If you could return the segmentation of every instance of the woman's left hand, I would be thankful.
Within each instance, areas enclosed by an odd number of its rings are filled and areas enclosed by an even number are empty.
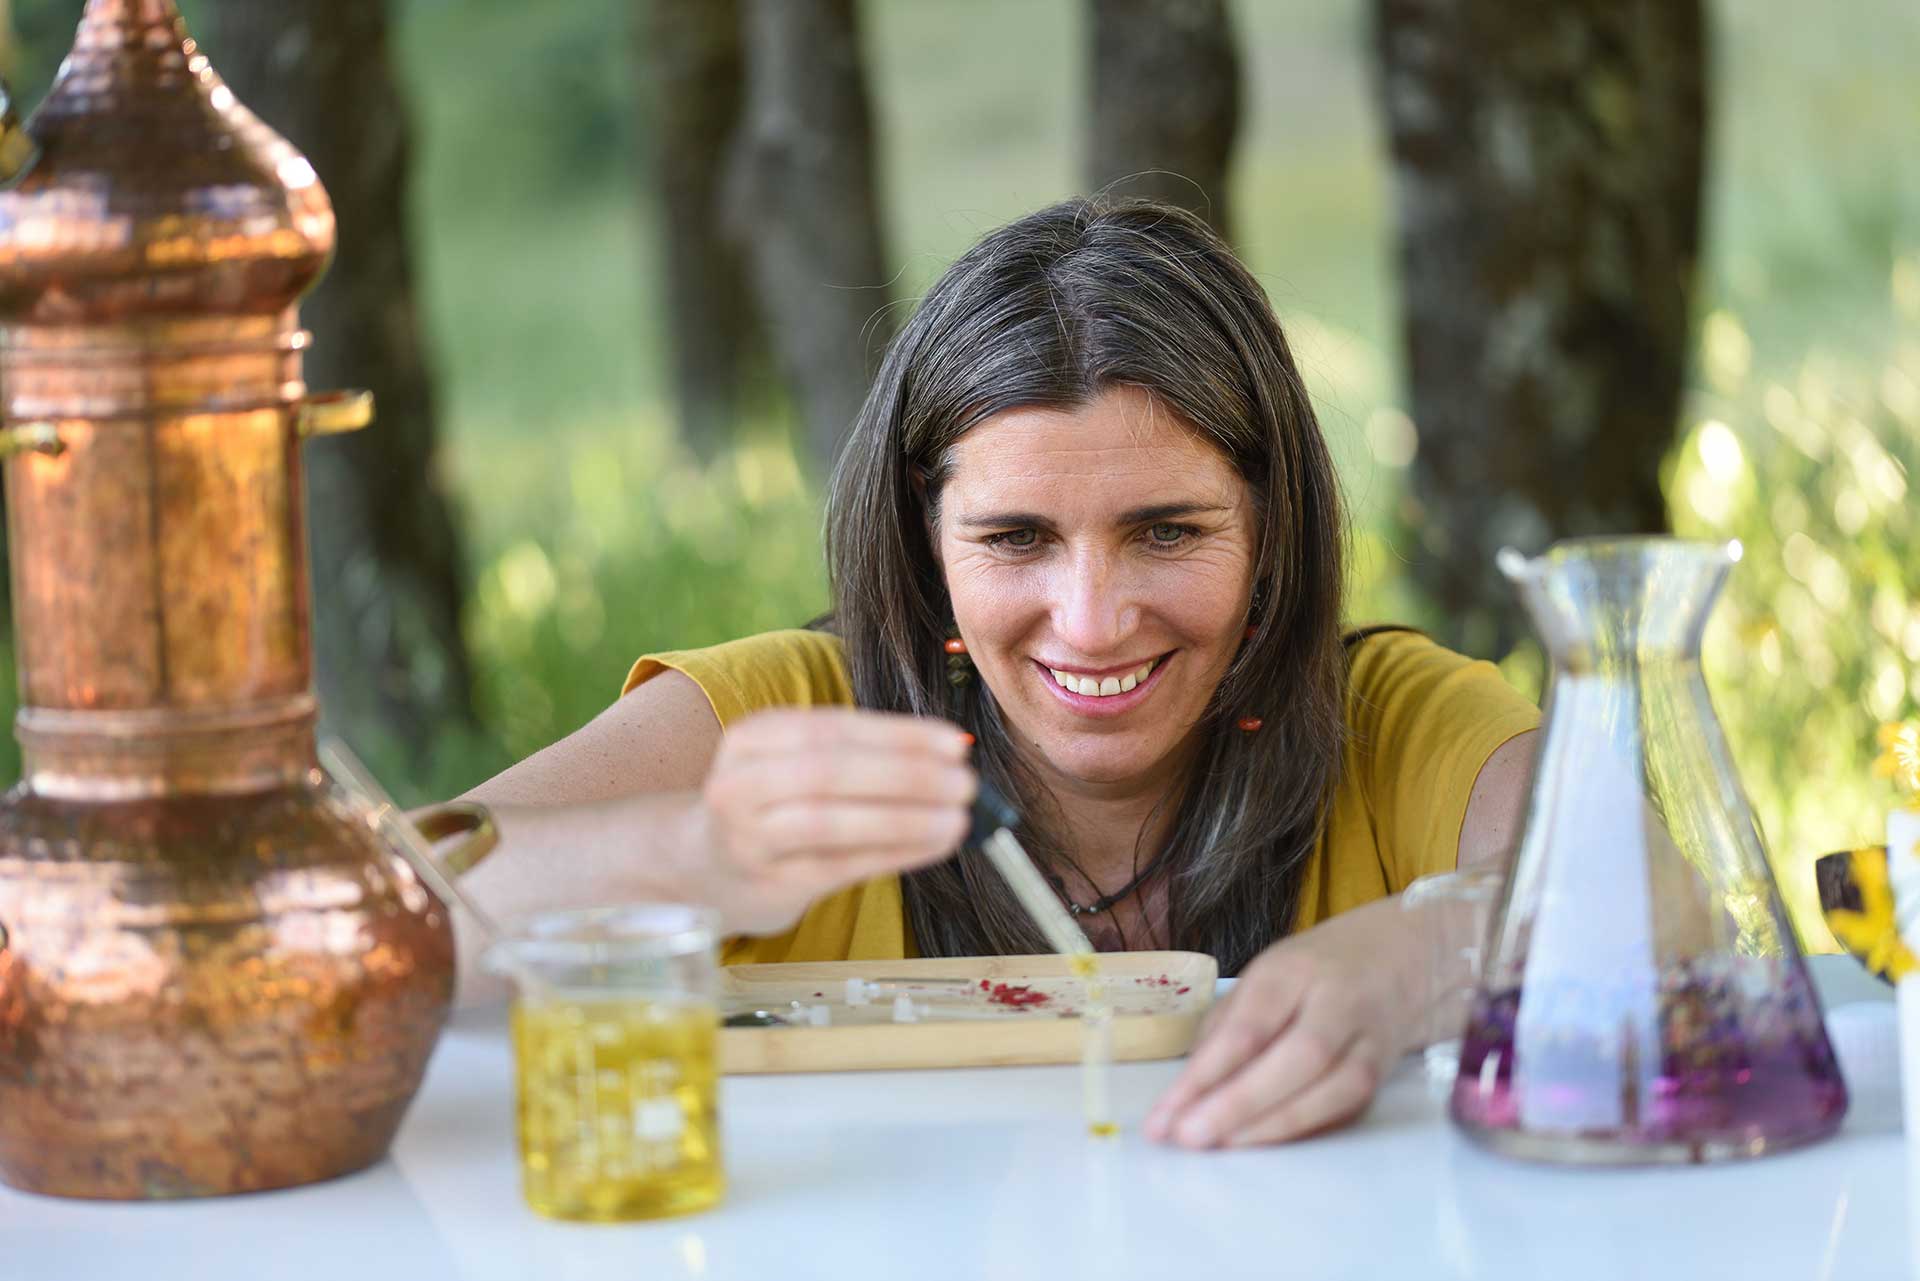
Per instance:
[[[1453,1010],[1439,999],[1472,979],[1466,974],[1434,972],[1433,918],[1410,919],[1397,896],[1346,912],[1270,947],[1246,967],[1230,995],[1210,1014],[1185,1070],[1149,1114],[1145,1127],[1148,1138],[1198,1148],[1286,1142],[1337,1126],[1362,1114],[1397,1059],[1440,1033],[1433,1023]],[[1518,838],[1531,781],[1536,732],[1513,737],[1489,758],[1477,777],[1462,826],[1457,859],[1460,868],[1499,869]]]
[[[1398,906],[1390,900],[1361,909],[1271,946],[1246,967],[1231,993],[1211,1012],[1184,1072],[1150,1112],[1144,1128],[1148,1138],[1194,1148],[1234,1147],[1283,1142],[1319,1132],[1353,1119],[1365,1110],[1390,1067],[1415,1038],[1408,1036],[1409,1004],[1395,984],[1402,967],[1383,911]]]

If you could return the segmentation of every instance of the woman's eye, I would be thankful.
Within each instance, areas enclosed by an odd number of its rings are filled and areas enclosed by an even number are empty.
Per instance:
[[[1027,528],[994,534],[986,540],[993,546],[1021,550],[1030,548],[1037,543],[1037,531],[1031,528]]]
[[[1165,546],[1175,545],[1184,540],[1191,531],[1186,526],[1169,523],[1161,523],[1153,526],[1148,530],[1150,541]]]

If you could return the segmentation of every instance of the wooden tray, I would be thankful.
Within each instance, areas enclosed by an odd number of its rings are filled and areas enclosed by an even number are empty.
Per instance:
[[[758,1008],[781,1011],[794,1001],[826,1008],[829,1026],[723,1027],[719,1043],[722,1071],[739,1074],[1068,1063],[1080,1060],[1083,980],[1071,975],[1066,957],[1045,955],[757,965],[724,968],[720,988],[723,1015]],[[1176,1057],[1187,1051],[1213,998],[1218,964],[1207,955],[1171,951],[1102,953],[1099,964],[1114,1011],[1114,1059],[1143,1060]],[[897,980],[868,1006],[848,1004],[848,980]],[[893,1022],[893,1003],[899,994],[927,1007],[918,1022]],[[1001,984],[1046,998],[1035,1004],[1008,1006]],[[962,982],[937,985],[936,978]]]

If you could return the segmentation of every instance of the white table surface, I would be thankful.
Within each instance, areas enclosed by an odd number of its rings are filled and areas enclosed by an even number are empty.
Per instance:
[[[1858,1087],[1843,1134],[1807,1149],[1729,1165],[1657,1170],[1573,1170],[1518,1164],[1474,1150],[1452,1131],[1414,1062],[1406,1064],[1358,1126],[1307,1143],[1242,1153],[1189,1153],[1145,1143],[1136,1124],[1179,1064],[1123,1065],[1115,1071],[1115,1109],[1133,1128],[1116,1143],[1089,1142],[1081,1128],[1076,1067],[727,1079],[722,1102],[731,1191],[719,1210],[679,1220],[619,1226],[551,1224],[520,1202],[510,1114],[510,1056],[499,1014],[466,1015],[444,1036],[390,1158],[363,1173],[320,1186],[209,1201],[101,1205],[0,1192],[0,1279],[173,1278],[625,1281],[677,1278],[1088,1278],[1542,1278],[1902,1278],[1919,1281],[1920,1199],[1910,1203],[1897,1093]],[[1821,958],[1815,973],[1832,1007],[1875,992],[1842,958]]]

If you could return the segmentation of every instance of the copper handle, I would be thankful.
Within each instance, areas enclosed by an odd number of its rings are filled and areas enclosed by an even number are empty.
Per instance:
[[[296,418],[298,434],[307,437],[340,434],[361,429],[370,424],[374,415],[374,397],[368,390],[320,392],[307,398],[299,405]]]
[[[436,843],[458,835],[465,837],[444,855],[436,855],[435,861],[449,879],[459,877],[481,862],[498,844],[498,830],[490,811],[480,803],[454,800],[410,816],[413,825],[428,840]]]
[[[0,459],[7,459],[28,451],[57,456],[67,448],[59,437],[57,424],[46,421],[28,421],[0,428]]]
[[[4,77],[0,77],[0,184],[9,184],[19,177],[38,159],[39,147],[21,124],[15,107],[13,89]]]

